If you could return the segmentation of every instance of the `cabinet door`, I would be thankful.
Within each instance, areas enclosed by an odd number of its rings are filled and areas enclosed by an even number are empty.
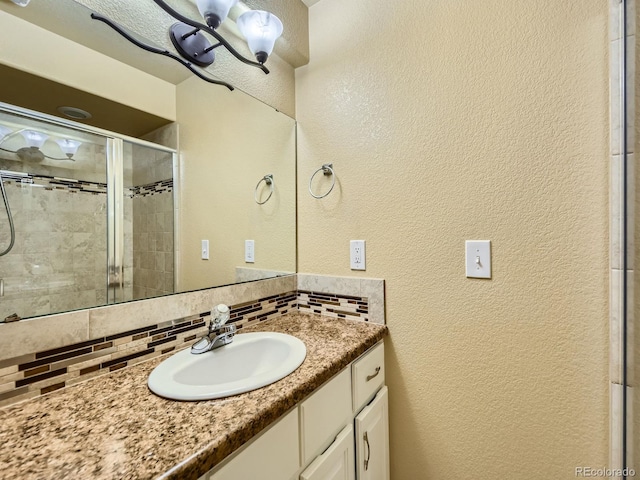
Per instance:
[[[300,468],[299,459],[298,436],[298,411],[294,409],[245,448],[220,468],[213,468],[204,478],[211,480],[252,480],[256,479],[273,480],[279,480],[291,478]]]
[[[328,447],[345,425],[352,423],[351,378],[350,368],[346,368],[323,386],[309,398],[300,404],[300,416],[302,465],[307,465]]]
[[[339,434],[327,450],[314,460],[304,472],[300,476],[301,480],[355,480],[354,457],[354,448],[353,429],[351,425],[347,425]]]
[[[390,479],[389,466],[388,402],[388,390],[385,385],[378,393],[370,404],[365,407],[355,420],[356,437],[357,475],[358,480],[386,480]]]

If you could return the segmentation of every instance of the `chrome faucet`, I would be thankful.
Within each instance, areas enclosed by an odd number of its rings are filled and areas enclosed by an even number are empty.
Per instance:
[[[191,346],[191,354],[201,354],[218,348],[231,343],[236,332],[236,328],[234,324],[224,325],[230,319],[230,311],[228,306],[223,304],[219,304],[212,310],[212,318],[209,327],[209,333]]]

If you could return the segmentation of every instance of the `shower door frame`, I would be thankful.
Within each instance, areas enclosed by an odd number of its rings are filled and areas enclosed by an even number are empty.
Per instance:
[[[635,16],[636,0],[611,0],[610,5],[610,124],[611,128],[610,157],[610,358],[610,468],[620,472],[615,478],[626,479],[628,470],[635,468],[634,448],[637,438],[633,431],[633,399],[638,386],[634,384],[634,355],[639,352],[634,352],[634,224],[635,184],[634,153],[635,139],[632,127],[635,117],[635,49],[636,27]]]
[[[171,154],[173,163],[174,245],[174,291],[177,284],[178,272],[177,252],[179,252],[178,219],[175,213],[178,209],[179,197],[176,186],[178,182],[179,167],[177,150],[172,148],[137,138],[68,120],[16,106],[0,102],[0,112],[3,112],[99,136],[105,139],[106,153],[105,157],[106,167],[107,199],[107,265],[105,283],[107,294],[106,306],[124,301],[124,207],[124,142],[137,146],[144,147]]]

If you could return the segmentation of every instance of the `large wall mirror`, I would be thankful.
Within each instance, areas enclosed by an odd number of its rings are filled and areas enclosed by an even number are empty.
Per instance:
[[[174,75],[176,122],[91,93],[91,86],[70,86],[51,80],[44,71],[24,71],[4,58],[8,49],[0,49],[0,103],[0,138],[3,126],[6,134],[0,143],[0,168],[16,234],[13,249],[0,258],[0,321],[14,314],[24,318],[296,273],[296,125],[293,119],[245,93],[211,85],[190,76]],[[73,18],[88,17],[89,9],[67,0],[56,2],[32,1],[26,14],[52,18],[64,11]],[[10,244],[9,218],[0,200],[0,253]],[[58,121],[61,106],[71,106],[90,112],[93,118]],[[68,140],[82,142],[70,159],[58,142]],[[47,136],[42,145],[32,148],[27,132],[37,132]],[[0,42],[9,48],[16,39],[0,28]],[[0,4],[0,10],[11,11],[12,5]]]

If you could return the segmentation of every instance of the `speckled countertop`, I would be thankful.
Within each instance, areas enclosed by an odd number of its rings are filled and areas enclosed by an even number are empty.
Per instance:
[[[254,391],[228,398],[199,402],[177,402],[158,397],[148,390],[147,376],[166,356],[161,357],[25,402],[0,409],[0,479],[7,479],[166,479],[196,479],[270,424],[386,335],[386,327],[357,321],[338,319],[298,313],[292,313],[250,328],[243,331],[273,331],[291,334],[302,340],[307,347],[307,357],[301,366],[290,375],[275,383]]]

